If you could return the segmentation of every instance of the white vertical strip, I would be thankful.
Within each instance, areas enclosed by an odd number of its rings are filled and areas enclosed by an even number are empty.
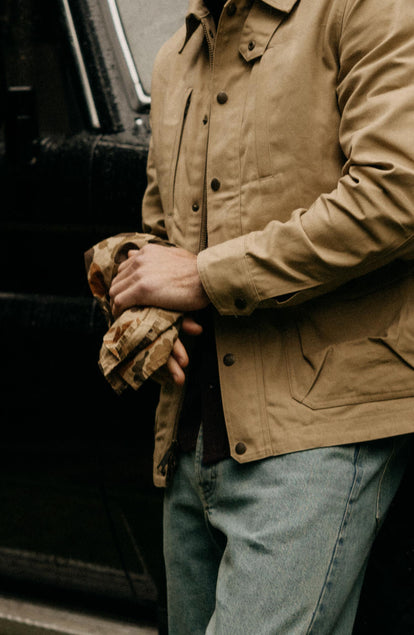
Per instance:
[[[121,20],[116,2],[116,0],[107,0],[108,5],[116,33],[121,49],[139,101],[143,105],[149,105],[151,101],[150,97],[144,93],[141,83],[139,79],[135,65],[125,34]]]
[[[91,124],[94,129],[100,129],[100,123],[88,77],[74,23],[69,5],[68,0],[62,0],[62,2],[65,14],[65,18],[68,29],[80,76],[81,82],[85,97]]]

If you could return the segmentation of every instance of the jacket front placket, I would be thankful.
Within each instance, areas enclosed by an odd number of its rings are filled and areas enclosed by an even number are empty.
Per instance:
[[[209,247],[243,235],[241,213],[240,132],[250,85],[249,80],[253,65],[259,62],[273,36],[295,3],[287,1],[283,3],[283,11],[260,2],[247,9],[238,2],[236,14],[229,15],[225,8],[221,17],[215,43],[211,83],[210,106],[210,123],[206,175]],[[255,330],[256,321],[217,316],[216,325],[216,338],[223,403],[231,453],[236,460],[243,461],[259,458],[272,451],[265,402],[261,355],[260,336]]]
[[[214,43],[210,43],[211,55],[210,110],[206,178],[206,198],[208,213],[208,225],[209,247],[241,235],[243,231],[240,214],[240,193],[241,185],[240,162],[240,131],[250,88],[249,79],[253,65],[259,61],[276,31],[295,4],[294,0],[274,0],[271,6],[262,2],[255,2],[251,7],[243,2],[231,2],[226,5],[221,16]]]

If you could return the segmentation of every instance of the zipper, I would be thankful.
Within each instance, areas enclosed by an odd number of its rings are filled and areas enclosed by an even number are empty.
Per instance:
[[[175,471],[177,464],[178,445],[179,446],[177,439],[173,439],[173,440],[157,467],[158,471],[166,478],[166,485],[170,484]]]
[[[157,470],[166,478],[166,485],[168,486],[171,482],[177,466],[177,459],[179,448],[179,444],[177,438],[178,426],[184,400],[185,390],[182,389],[178,405],[176,416],[174,421],[171,444],[167,449],[161,460],[157,466]]]
[[[176,413],[172,429],[171,442],[165,453],[157,466],[157,470],[166,478],[166,485],[170,484],[177,466],[177,459],[180,446],[177,437],[179,423],[183,407],[184,400],[186,394],[185,385],[181,390],[178,396]],[[192,358],[191,352],[193,349],[193,345],[191,340],[191,336],[189,336],[188,341],[183,342],[191,360]],[[191,362],[187,370],[191,370]]]
[[[166,478],[166,485],[170,484],[177,466],[177,457],[179,449],[179,444],[177,438],[178,426],[185,395],[185,389],[183,389],[181,394],[173,429],[172,440],[170,445],[161,460],[157,466],[158,471]],[[207,187],[206,183],[207,173],[207,165],[208,139],[207,141],[203,192],[202,211],[199,248],[200,251],[207,247]],[[214,45],[211,41],[206,22],[202,21],[203,29],[208,48],[211,75],[213,73],[214,63]],[[177,157],[179,156],[185,122],[191,101],[192,89],[187,98],[183,115]],[[177,159],[174,177],[174,184],[178,161]]]
[[[202,20],[202,24],[205,38],[206,39],[209,53],[210,70],[213,71],[214,61],[214,50],[215,44],[211,43],[211,38],[208,27],[205,20]]]

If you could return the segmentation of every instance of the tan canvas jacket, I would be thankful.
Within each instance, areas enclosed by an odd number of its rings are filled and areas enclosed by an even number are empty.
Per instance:
[[[409,432],[414,429],[414,26],[413,0],[228,0],[217,29],[202,0],[191,0],[185,26],[161,50],[155,64],[152,88],[152,139],[148,167],[148,186],[143,205],[144,229],[198,254],[198,264],[202,282],[217,312],[216,336],[223,403],[232,456],[242,462],[318,446],[349,443]],[[155,483],[163,486],[181,400],[181,390],[169,383],[163,387],[156,423]]]

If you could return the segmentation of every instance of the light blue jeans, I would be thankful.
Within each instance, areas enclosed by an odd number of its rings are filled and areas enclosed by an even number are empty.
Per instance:
[[[196,452],[181,456],[174,479],[165,496],[164,519],[164,545],[167,579],[169,630],[170,635],[306,635],[351,635],[367,561],[372,544],[400,482],[409,456],[410,438],[399,437],[365,443],[304,451],[240,465],[231,458],[209,467],[202,466],[202,437],[200,433]]]

